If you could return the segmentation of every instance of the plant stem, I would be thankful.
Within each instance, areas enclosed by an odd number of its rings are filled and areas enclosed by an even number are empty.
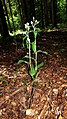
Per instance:
[[[35,54],[35,60],[36,58],[35,64],[36,70],[37,72],[37,52]],[[36,36],[35,38],[35,49],[36,47]],[[37,49],[35,50],[37,51]]]
[[[31,67],[31,49],[30,38],[29,40],[29,59],[30,69]]]

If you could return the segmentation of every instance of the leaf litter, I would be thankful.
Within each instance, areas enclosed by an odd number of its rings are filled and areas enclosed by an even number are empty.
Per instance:
[[[26,51],[24,50],[26,49],[22,48],[21,47],[16,50],[15,45],[11,43],[11,44],[8,45],[6,49],[1,46],[0,49],[0,119],[67,119],[67,33],[65,32],[60,32],[57,31],[49,33],[43,34],[40,36],[42,37],[37,39],[37,48],[45,51],[45,50],[50,54],[48,58],[45,54],[38,53],[38,61],[44,60],[44,66],[43,66],[38,70],[38,74],[35,80],[31,82],[31,78],[28,73],[28,66],[23,63],[18,65],[16,62],[24,56]]]

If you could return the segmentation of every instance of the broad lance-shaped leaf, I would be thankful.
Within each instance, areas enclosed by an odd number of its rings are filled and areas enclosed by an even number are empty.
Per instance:
[[[36,52],[36,46],[35,42],[36,41],[32,42],[32,49],[35,54]]]
[[[37,72],[34,67],[34,65],[31,65],[31,67],[29,73],[31,77],[35,76]]]
[[[40,52],[45,54],[48,55],[48,52],[40,50],[38,50],[37,53],[39,53]]]
[[[22,58],[29,58],[29,56],[27,55]]]
[[[24,60],[20,60],[19,59],[18,64],[25,62],[24,63],[28,64],[30,63]]]
[[[32,57],[30,57],[27,55],[22,58],[24,59],[25,58],[29,59],[30,58],[36,62],[36,59]]]
[[[41,66],[45,65],[44,64],[43,61],[42,63],[38,64],[36,68],[35,66],[35,71],[37,67],[38,70]]]
[[[34,33],[34,37],[36,41],[37,34],[37,31],[32,32]]]
[[[39,28],[34,29],[38,32],[39,32],[43,31]]]

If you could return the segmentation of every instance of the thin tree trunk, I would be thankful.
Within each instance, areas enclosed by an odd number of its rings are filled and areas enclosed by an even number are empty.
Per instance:
[[[35,7],[34,0],[32,0],[34,1],[30,0],[30,13],[31,21],[34,16],[35,18]]]
[[[44,10],[43,6],[44,8],[43,1],[44,0],[41,0],[41,14],[42,18],[41,16],[42,22],[42,28],[44,28]]]
[[[11,33],[12,31],[9,18],[8,15],[8,13],[6,5],[5,0],[3,0],[3,4],[5,9],[5,11],[7,18],[9,29]]]
[[[12,20],[13,25],[13,29],[15,32],[15,27],[13,17],[11,6],[10,0],[8,0],[10,12]]]
[[[49,22],[48,21],[48,13],[47,4],[47,0],[44,0],[44,5],[45,17],[45,24],[46,28]]]
[[[26,18],[26,22],[30,22],[32,19],[34,15],[35,18],[35,9],[34,0],[23,0],[24,5],[24,9]]]
[[[23,0],[24,6],[25,15],[26,19],[26,21],[27,23],[29,18],[28,17],[27,5],[27,4],[26,0]]]
[[[50,14],[49,19],[51,25],[52,23],[52,4],[51,6],[52,2],[51,4],[52,1],[50,1],[49,4],[49,16]]]
[[[8,29],[5,16],[4,13],[3,6],[1,0],[0,1],[0,22],[1,34],[3,37],[8,37],[9,36]]]
[[[24,28],[24,21],[25,23],[24,19],[25,21],[24,16],[25,18],[24,11],[24,5],[23,0],[21,0],[21,10],[22,22],[22,28]]]
[[[57,1],[56,0],[52,0],[52,23],[53,27],[56,27],[57,23],[57,17],[56,19],[57,15],[56,17],[57,5]]]
[[[20,20],[21,28],[23,28],[23,23],[22,20],[23,22],[22,11],[21,8],[22,10],[21,6],[22,8],[20,0],[17,0],[19,13],[20,15]]]
[[[42,20],[42,28],[47,27],[48,23],[48,13],[47,4],[47,0],[41,0],[41,8]]]

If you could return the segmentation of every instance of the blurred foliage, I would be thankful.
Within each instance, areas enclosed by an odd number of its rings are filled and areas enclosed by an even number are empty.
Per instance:
[[[67,19],[66,6],[66,0],[57,0],[57,9],[58,7],[57,13],[59,20],[60,23],[67,23]]]
[[[20,17],[18,8],[18,4],[17,1],[13,0],[10,0],[10,2],[12,13],[14,23],[16,31],[18,29],[20,29]],[[6,7],[7,5],[8,14],[11,26],[12,30],[13,28],[13,24],[11,15],[8,1],[7,0]],[[8,22],[7,21],[7,23],[8,23]]]

